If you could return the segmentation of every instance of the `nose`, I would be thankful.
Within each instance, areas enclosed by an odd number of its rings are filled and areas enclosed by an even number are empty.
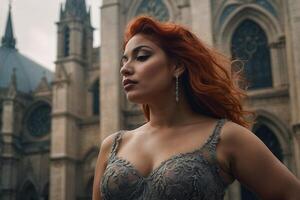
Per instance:
[[[132,70],[134,69],[127,64],[129,63],[125,64],[121,67],[120,72],[121,75],[124,76],[132,75],[134,71]]]

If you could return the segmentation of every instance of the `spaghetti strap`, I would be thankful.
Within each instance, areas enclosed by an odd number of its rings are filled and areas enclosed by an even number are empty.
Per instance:
[[[118,132],[115,137],[114,140],[111,151],[110,156],[110,158],[116,157],[115,156],[117,152],[117,150],[122,138],[122,134],[125,132],[122,130]]]

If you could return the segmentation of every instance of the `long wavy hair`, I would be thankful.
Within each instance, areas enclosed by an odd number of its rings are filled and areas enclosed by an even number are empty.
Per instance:
[[[252,111],[244,110],[242,103],[246,96],[246,90],[241,87],[241,85],[245,86],[246,80],[241,72],[232,70],[232,63],[230,58],[225,56],[216,50],[201,42],[199,38],[185,27],[181,25],[170,22],[160,22],[148,16],[140,16],[133,19],[127,26],[125,33],[123,50],[131,38],[137,34],[142,34],[148,37],[162,49],[170,59],[177,63],[179,63],[186,68],[180,78],[187,100],[193,111],[216,118],[226,118],[244,127],[248,128],[253,125],[254,118],[249,116],[256,114]],[[150,112],[148,104],[143,104],[142,109],[147,120],[150,121]]]

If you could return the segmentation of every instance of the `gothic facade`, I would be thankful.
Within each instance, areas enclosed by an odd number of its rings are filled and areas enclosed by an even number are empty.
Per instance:
[[[279,160],[283,162],[296,176],[300,177],[300,146],[299,125],[300,121],[299,114],[299,85],[297,79],[300,57],[300,41],[297,37],[300,30],[299,14],[300,0],[200,0],[130,0],[126,1],[110,0],[104,0],[101,9],[101,35],[100,86],[101,94],[111,94],[101,96],[100,107],[100,131],[102,139],[121,128],[133,128],[143,122],[138,106],[128,103],[120,87],[119,65],[122,36],[125,26],[133,17],[143,13],[153,16],[162,21],[174,21],[189,27],[194,32],[207,44],[218,49],[225,54],[243,61],[243,65],[233,65],[238,71],[242,67],[249,83],[248,92],[249,96],[244,105],[257,113],[257,122],[251,129],[269,148]],[[226,199],[242,200],[258,198],[235,180],[226,193]],[[119,105],[117,108],[110,105]]]
[[[119,62],[121,57],[123,34],[126,24],[134,17],[141,14],[148,14],[162,21],[173,21],[187,26],[209,45],[220,50],[225,54],[244,61],[243,67],[247,78],[250,82],[247,100],[244,105],[257,112],[257,122],[251,129],[296,176],[300,177],[300,86],[298,79],[300,58],[300,19],[300,0],[135,0],[103,0],[101,8],[101,47],[93,47],[93,29],[85,0],[66,0],[60,10],[60,16],[57,25],[57,55],[55,72],[53,73],[25,58],[15,49],[15,40],[12,29],[11,13],[9,13],[5,32],[0,49],[0,183],[0,199],[44,199],[59,200],[90,199],[95,165],[101,142],[107,136],[121,129],[132,129],[144,123],[144,119],[139,107],[127,101],[120,83]],[[226,193],[226,200],[237,200],[256,199],[255,195],[235,181]],[[15,58],[19,59],[19,63],[12,63]]]
[[[11,11],[9,10],[4,36],[2,38],[0,49],[0,199],[22,199],[22,196],[27,195],[31,196],[38,192],[42,198],[48,195],[49,180],[49,162],[51,114],[52,101],[50,84],[53,78],[53,73],[20,53],[17,49],[16,40],[14,36]]]

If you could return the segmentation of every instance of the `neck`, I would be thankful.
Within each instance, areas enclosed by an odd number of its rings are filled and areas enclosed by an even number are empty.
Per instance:
[[[149,104],[150,114],[150,118],[149,125],[153,127],[160,128],[168,128],[181,126],[195,123],[203,121],[208,118],[206,116],[196,113],[191,109],[188,103],[186,98],[182,97],[181,97],[177,103],[174,98],[163,98],[163,102],[160,98],[157,102]]]

